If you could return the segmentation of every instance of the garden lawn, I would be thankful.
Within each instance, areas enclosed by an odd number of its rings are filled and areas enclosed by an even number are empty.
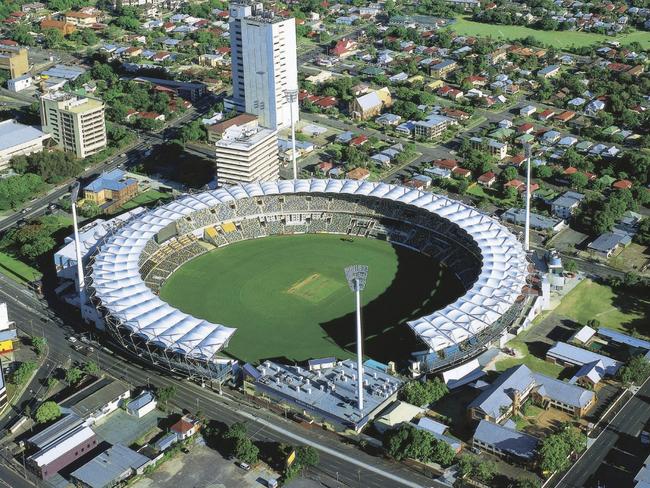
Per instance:
[[[151,204],[160,200],[169,200],[173,196],[169,193],[164,193],[157,190],[150,189],[138,195],[134,199],[130,200],[120,207],[121,210],[126,211],[134,208],[140,206],[145,206]]]
[[[3,252],[0,252],[0,272],[12,279],[22,284],[40,279],[42,275],[39,271],[26,264]]]
[[[225,352],[239,359],[256,363],[267,358],[295,361],[324,356],[353,357],[356,346],[354,320],[354,297],[345,279],[344,267],[353,264],[369,265],[367,285],[362,294],[365,352],[367,356],[383,361],[407,359],[411,352],[422,348],[404,322],[441,308],[462,293],[459,283],[433,260],[421,254],[379,240],[319,234],[277,236],[239,242],[215,250],[191,260],[172,275],[162,288],[160,297],[189,314],[214,322],[237,328]]]
[[[516,350],[524,356],[520,358],[510,357],[500,360],[495,363],[495,367],[496,371],[501,372],[517,365],[524,364],[533,371],[555,378],[558,378],[564,368],[562,366],[548,362],[533,355],[529,351],[526,343],[522,342],[522,337],[510,341],[507,345]]]
[[[634,42],[638,42],[646,49],[650,49],[650,32],[640,31],[635,30],[628,34],[623,34],[616,36],[611,36],[587,32],[565,31],[545,31],[522,26],[491,24],[475,22],[463,17],[458,16],[455,23],[451,24],[450,29],[461,35],[498,38],[511,41],[531,36],[535,38],[542,44],[554,47],[558,49],[564,49],[572,47],[580,47],[598,44],[608,41],[618,41],[625,45]]]
[[[630,324],[634,324],[636,332],[650,339],[650,322],[646,322],[650,314],[650,297],[635,294],[627,290],[617,291],[611,287],[586,279],[575,287],[570,293],[566,295],[559,306],[552,313],[569,318],[583,325],[590,319],[598,319],[602,326],[608,328],[620,331],[624,333],[630,333]],[[642,324],[645,318],[646,324],[640,328],[637,324]]]

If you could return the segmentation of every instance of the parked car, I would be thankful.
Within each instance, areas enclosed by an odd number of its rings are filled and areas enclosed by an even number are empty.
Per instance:
[[[650,432],[646,431],[642,431],[640,435],[640,440],[643,445],[650,445]]]
[[[250,471],[251,467],[249,464],[243,462],[239,462],[238,465],[238,466],[246,471]]]

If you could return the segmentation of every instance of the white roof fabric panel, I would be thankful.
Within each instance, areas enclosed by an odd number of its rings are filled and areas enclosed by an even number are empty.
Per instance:
[[[156,344],[197,357],[208,358],[225,346],[236,329],[196,319],[175,309],[164,302],[143,283],[139,273],[138,262],[146,243],[159,231],[172,222],[179,220],[198,209],[205,209],[254,196],[299,193],[321,193],[358,195],[396,201],[426,210],[455,224],[472,238],[480,250],[482,263],[480,275],[467,292],[455,302],[431,314],[407,323],[414,333],[433,350],[439,350],[463,341],[491,325],[516,302],[525,283],[527,272],[527,263],[524,250],[518,239],[497,221],[460,202],[454,201],[442,196],[384,183],[318,179],[314,180],[288,180],[252,183],[224,188],[186,196],[138,216],[127,223],[104,242],[96,256],[91,274],[96,295],[111,315],[120,319],[125,327]]]

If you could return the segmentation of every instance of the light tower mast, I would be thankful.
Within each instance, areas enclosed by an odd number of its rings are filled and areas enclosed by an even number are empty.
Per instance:
[[[73,186],[71,192],[71,205],[73,220],[75,247],[77,266],[77,274],[79,290],[79,294],[80,308],[82,320],[85,320],[84,306],[86,301],[85,282],[83,271],[83,266],[81,248],[76,207],[80,185],[78,181]]]
[[[368,266],[362,265],[353,265],[345,268],[345,273],[350,289],[355,293],[356,301],[356,324],[357,346],[357,383],[358,409],[361,413],[363,409],[363,376],[364,378],[362,359],[363,361],[363,344],[361,320],[361,292],[365,287],[368,271]]]
[[[530,193],[531,189],[531,148],[530,144],[525,144],[524,148],[526,160],[526,176],[525,207],[525,219],[524,242],[524,247],[526,252],[530,252],[530,203],[531,197]]]
[[[295,121],[293,109],[293,104],[297,102],[298,98],[298,89],[286,89],[285,92],[286,99],[289,104],[290,113],[291,131],[292,152],[293,174],[293,179],[295,180],[298,178],[297,171],[296,153],[295,132]]]

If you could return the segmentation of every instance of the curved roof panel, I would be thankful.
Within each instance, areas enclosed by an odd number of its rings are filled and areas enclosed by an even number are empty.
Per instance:
[[[344,194],[378,198],[410,205],[426,210],[455,224],[473,239],[481,253],[482,267],[478,278],[467,292],[455,302],[433,313],[407,323],[414,333],[433,350],[439,350],[463,341],[494,323],[516,300],[525,284],[527,269],[525,253],[519,241],[500,223],[464,204],[442,196],[390,184],[342,180],[289,180],[253,183],[208,191],[195,195],[187,195],[139,216],[128,222],[105,241],[96,255],[91,274],[96,295],[105,309],[125,327],[154,344],[195,358],[209,359],[227,344],[235,329],[201,320],[179,311],[163,301],[143,283],[138,266],[140,255],[148,241],[169,224],[198,210],[209,209],[229,202],[257,196],[299,193],[317,193]]]

